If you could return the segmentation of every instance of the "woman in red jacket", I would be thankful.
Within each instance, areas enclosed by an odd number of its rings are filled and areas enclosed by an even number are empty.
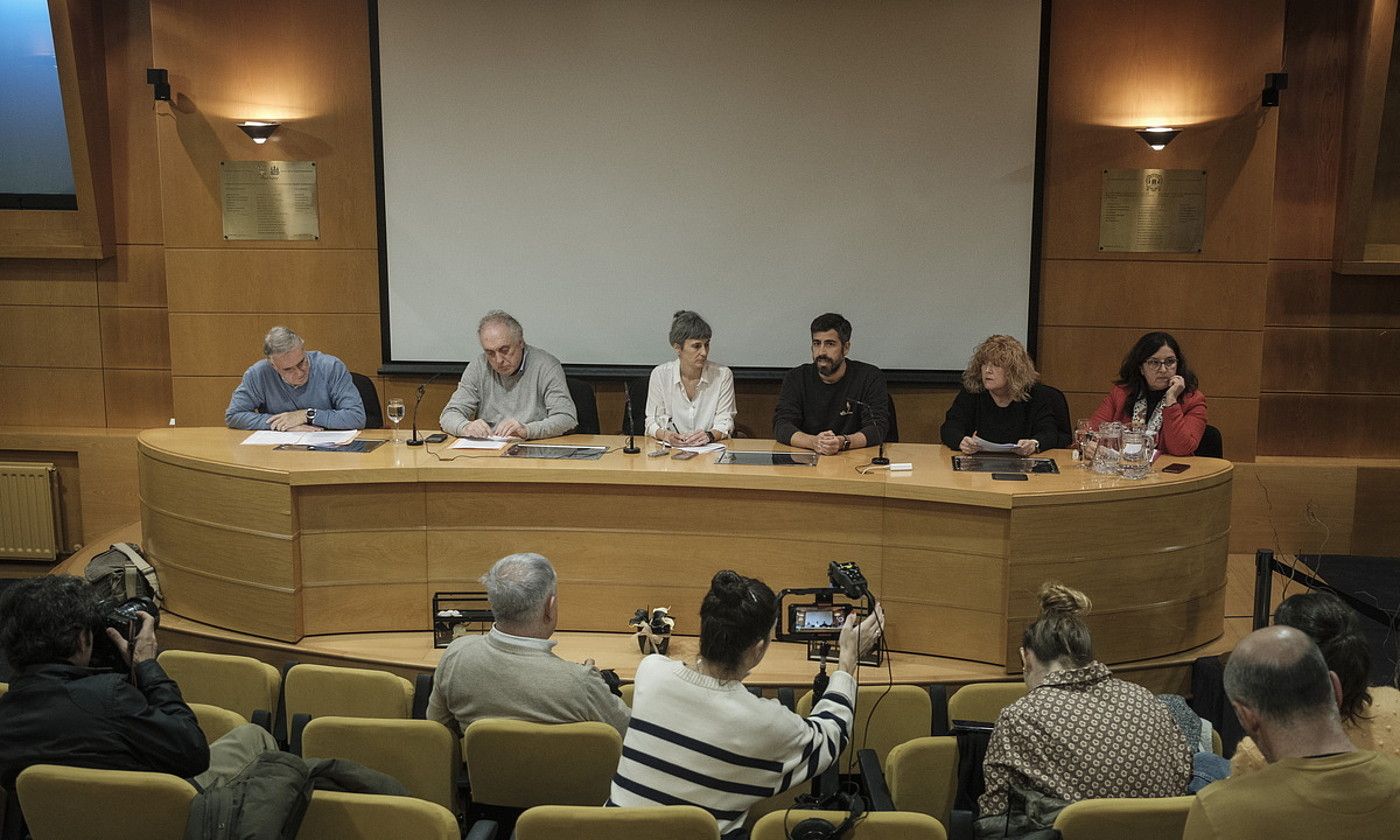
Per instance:
[[[1195,453],[1207,423],[1206,399],[1176,340],[1167,332],[1150,332],[1141,337],[1125,357],[1113,389],[1104,399],[1090,419],[1091,426],[1095,428],[1101,423],[1117,421],[1127,425],[1139,422],[1156,435],[1158,450],[1174,456],[1189,456]]]

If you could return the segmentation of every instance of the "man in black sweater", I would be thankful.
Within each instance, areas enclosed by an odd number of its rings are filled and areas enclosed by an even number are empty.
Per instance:
[[[844,450],[876,445],[884,440],[888,430],[888,394],[884,375],[877,367],[848,358],[852,331],[851,323],[839,314],[827,313],[816,318],[811,325],[811,348],[813,363],[799,366],[786,373],[774,414],[773,433],[778,442],[812,450],[823,455],[832,455]]]
[[[120,633],[103,627],[103,616],[91,586],[84,579],[63,574],[24,580],[9,587],[0,600],[0,648],[16,674],[0,703],[0,785],[12,790],[17,776],[29,765],[43,763],[101,769],[161,772],[182,776],[206,787],[218,776],[232,775],[258,753],[277,746],[269,734],[252,724],[238,727],[214,744],[215,762],[193,711],[183,700],[179,688],[155,660],[157,649],[153,618],[141,611],[141,627],[130,647]],[[104,634],[132,666],[133,683],[123,674],[89,667],[97,634]]]

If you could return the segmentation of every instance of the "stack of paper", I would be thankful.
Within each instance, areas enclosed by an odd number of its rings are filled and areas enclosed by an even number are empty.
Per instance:
[[[485,437],[460,437],[449,448],[456,449],[466,449],[499,450],[514,439],[507,437],[493,436]]]
[[[254,431],[242,441],[242,445],[256,445],[273,446],[289,444],[311,446],[329,446],[345,444],[355,439],[358,434],[357,430],[304,432],[283,432],[268,430]]]

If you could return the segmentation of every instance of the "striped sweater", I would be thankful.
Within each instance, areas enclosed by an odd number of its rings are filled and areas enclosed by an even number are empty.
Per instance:
[[[612,783],[608,805],[630,807],[675,804],[694,804],[713,814],[724,837],[743,828],[748,809],[757,802],[822,773],[846,747],[853,718],[855,683],[851,675],[839,670],[832,673],[828,690],[807,719],[790,712],[775,700],[754,698],[738,681],[719,681],[686,668],[682,662],[651,654],[637,668],[632,718],[624,740],[622,757]]]

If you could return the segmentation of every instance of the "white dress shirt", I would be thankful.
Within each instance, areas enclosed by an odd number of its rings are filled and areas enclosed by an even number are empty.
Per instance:
[[[680,374],[680,363],[678,359],[657,366],[651,373],[646,406],[646,434],[654,438],[661,429],[677,430],[684,436],[696,431],[717,430],[727,436],[732,436],[736,411],[733,380],[731,369],[706,361],[693,401],[687,396]]]

